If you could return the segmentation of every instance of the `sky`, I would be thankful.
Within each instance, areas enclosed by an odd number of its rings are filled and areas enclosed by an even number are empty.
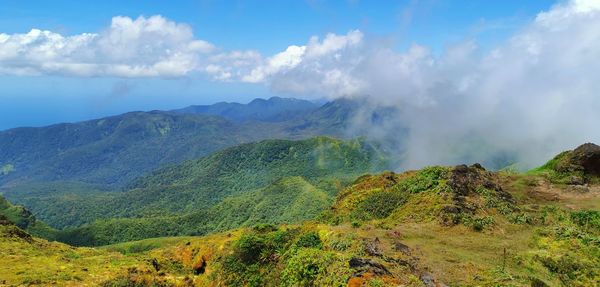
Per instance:
[[[170,109],[195,104],[206,104],[222,101],[246,102],[258,97],[282,96],[315,99],[362,95],[371,95],[383,104],[402,102],[404,97],[390,94],[389,82],[406,81],[405,92],[415,99],[426,102],[432,100],[414,95],[426,84],[414,84],[422,74],[405,79],[398,70],[382,68],[379,57],[390,57],[397,60],[396,66],[419,62],[427,66],[427,61],[444,62],[455,48],[477,46],[477,54],[490,54],[533,24],[542,12],[552,10],[557,5],[568,6],[570,2],[505,0],[501,1],[449,0],[364,1],[360,0],[329,1],[321,0],[291,1],[149,1],[78,1],[41,1],[1,0],[0,16],[0,130],[23,126],[41,126],[61,122],[85,120],[135,110]],[[428,76],[434,81],[440,77],[440,71]],[[380,76],[379,80],[372,80],[372,75]],[[369,71],[370,76],[358,71]]]

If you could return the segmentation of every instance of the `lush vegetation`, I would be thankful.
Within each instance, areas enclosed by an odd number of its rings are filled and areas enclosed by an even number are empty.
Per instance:
[[[25,230],[33,235],[44,238],[51,239],[56,239],[58,232],[44,223],[36,219],[34,215],[28,210],[23,207],[24,206],[13,205],[0,195],[0,216],[4,219],[10,222],[20,228]]]
[[[0,277],[14,285],[31,283],[69,285],[92,282],[105,286],[433,286],[440,284],[467,286],[593,286],[600,280],[600,198],[595,182],[589,184],[590,192],[576,192],[567,185],[552,185],[545,175],[488,172],[478,165],[451,167],[433,167],[398,174],[390,172],[361,176],[339,192],[330,208],[316,220],[289,224],[306,218],[300,210],[316,214],[322,208],[306,209],[305,205],[316,206],[329,204],[329,193],[304,177],[292,176],[276,180],[266,187],[228,197],[210,209],[184,216],[114,219],[103,227],[106,237],[89,237],[93,240],[113,240],[109,232],[135,237],[138,232],[152,234],[160,225],[167,230],[203,225],[206,229],[197,232],[229,230],[200,237],[177,237],[148,239],[105,246],[100,249],[74,248],[33,238],[16,226],[4,223],[1,227],[0,245],[12,254],[0,254],[0,260],[11,263],[10,269],[0,271]],[[43,264],[61,266],[42,272],[36,272]],[[228,223],[246,227],[232,230]],[[130,221],[123,230],[119,220]],[[70,235],[84,239],[80,233]]]
[[[171,216],[159,216],[135,218],[115,218],[97,221],[93,223],[76,228],[70,228],[60,233],[59,240],[77,246],[103,245],[154,237],[184,235],[199,235],[246,226],[252,226],[258,224],[269,224],[292,223],[313,219],[330,206],[331,198],[326,192],[315,187],[301,177],[288,177],[277,181],[268,187],[226,198],[221,202],[213,207],[206,210],[183,215]]]
[[[343,141],[321,136],[305,140],[270,140],[238,145],[274,132],[291,137],[342,130],[355,109],[356,102],[337,101],[312,111],[305,117],[286,122],[271,116],[254,122],[252,109],[233,122],[218,117],[190,114],[195,111],[136,113],[96,121],[38,129],[18,129],[0,133],[0,181],[6,194],[33,209],[36,215],[0,196],[0,285],[121,286],[429,286],[594,286],[600,279],[600,147],[589,144],[561,154],[541,167],[522,175],[514,171],[490,172],[479,165],[447,167],[436,166],[402,173],[380,172],[388,166],[388,156],[377,146],[362,139]],[[236,145],[197,159],[188,159],[230,145]],[[370,120],[377,121],[386,117],[385,109]],[[216,108],[204,113],[226,113],[227,109]],[[63,230],[52,229],[38,219],[42,219]],[[72,246],[101,246],[97,248]]]
[[[320,137],[302,141],[270,140],[232,147],[203,158],[159,170],[132,183],[129,190],[124,192],[108,192],[101,189],[74,183],[62,183],[53,188],[69,187],[63,190],[56,190],[49,195],[32,184],[19,191],[21,199],[29,204],[42,220],[58,227],[68,227],[58,239],[76,245],[99,245],[160,236],[194,235],[262,223],[292,223],[314,218],[328,207],[339,190],[363,173],[381,170],[387,166],[386,157],[374,146],[362,140],[343,141],[324,137]],[[89,188],[87,192],[77,190]],[[52,185],[44,185],[46,189]]]
[[[0,188],[9,189],[26,183],[77,182],[120,188],[135,178],[161,167],[200,157],[221,149],[243,143],[272,138],[289,139],[301,139],[318,136],[356,137],[363,133],[346,134],[344,128],[358,105],[345,101],[335,101],[326,106],[317,108],[312,103],[300,100],[275,98],[267,101],[258,99],[247,105],[232,103],[220,103],[210,106],[196,107],[168,112],[163,111],[135,112],[77,123],[60,124],[37,128],[17,128],[0,132]]]

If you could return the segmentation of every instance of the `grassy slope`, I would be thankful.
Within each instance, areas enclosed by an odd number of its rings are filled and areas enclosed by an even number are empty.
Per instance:
[[[16,226],[5,223],[0,223],[0,261],[3,265],[0,269],[0,285],[5,286],[21,285],[64,286],[95,286],[113,277],[117,273],[128,267],[138,266],[144,263],[142,257],[128,257],[119,253],[89,248],[74,248],[64,244],[33,238]]]
[[[320,221],[294,225],[266,226],[242,229],[203,237],[180,237],[149,239],[103,247],[99,253],[119,251],[137,264],[135,269],[110,269],[112,286],[127,286],[135,282],[146,287],[158,282],[166,286],[214,286],[218,284],[232,286],[246,285],[253,286],[347,286],[422,286],[429,273],[433,280],[455,286],[529,286],[534,282],[544,282],[550,286],[591,286],[600,279],[600,186],[591,183],[588,192],[582,193],[569,186],[552,184],[544,175],[492,174],[477,170],[461,174],[449,168],[428,168],[420,171],[397,174],[389,173],[362,177],[340,194],[332,208]],[[17,275],[11,273],[11,284],[40,277],[33,269],[27,269]],[[351,268],[348,263],[353,258],[367,259],[388,271],[373,267]],[[290,178],[301,189],[309,187],[305,182]],[[67,266],[67,272],[77,272],[73,266]],[[14,265],[23,267],[24,261],[15,261]],[[149,263],[155,258],[158,270]],[[461,207],[459,212],[447,206]],[[20,249],[10,248],[20,254]]]

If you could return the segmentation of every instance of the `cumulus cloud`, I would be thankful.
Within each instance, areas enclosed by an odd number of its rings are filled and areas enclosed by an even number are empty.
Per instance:
[[[197,69],[204,55],[212,52],[215,48],[212,44],[194,38],[191,27],[170,21],[160,16],[153,16],[148,18],[140,17],[133,19],[126,17],[113,17],[110,27],[99,33],[87,33],[71,36],[65,36],[49,31],[34,29],[24,34],[0,34],[0,73],[23,75],[52,74],[62,74],[78,76],[115,76],[120,77],[181,76]]]

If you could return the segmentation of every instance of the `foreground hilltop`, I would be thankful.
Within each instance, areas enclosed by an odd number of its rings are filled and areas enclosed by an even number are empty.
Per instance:
[[[0,260],[10,263],[11,268],[0,270],[0,276],[9,285],[36,283],[48,285],[64,285],[99,284],[103,286],[527,286],[595,286],[600,280],[600,188],[594,166],[585,163],[595,158],[595,147],[586,146],[558,156],[542,167],[524,174],[488,171],[479,165],[446,167],[432,167],[401,173],[388,172],[361,176],[338,194],[330,207],[314,220],[295,224],[273,225],[257,225],[202,237],[176,237],[151,239],[106,246],[99,249],[72,248],[68,256],[55,244],[33,238],[37,244],[28,241],[18,227],[5,228],[0,244],[10,246],[11,254],[2,254]],[[48,256],[48,264],[65,267],[48,272],[25,268],[42,255]],[[583,182],[563,182],[558,173],[583,176]],[[563,162],[584,167],[565,171],[559,167]],[[298,190],[304,190],[302,182],[296,182]]]

